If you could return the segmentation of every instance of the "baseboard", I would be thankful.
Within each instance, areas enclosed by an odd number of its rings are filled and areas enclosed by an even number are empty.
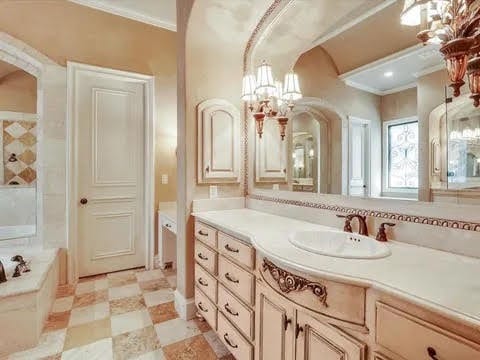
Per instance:
[[[182,319],[187,320],[193,319],[196,315],[197,311],[196,306],[194,300],[194,298],[187,299],[181,294],[176,290],[174,292],[174,298],[175,308],[179,315]]]

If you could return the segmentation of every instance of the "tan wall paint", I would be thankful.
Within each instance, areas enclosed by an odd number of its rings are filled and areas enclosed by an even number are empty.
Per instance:
[[[37,83],[35,77],[22,70],[18,70],[11,73],[0,79],[0,111],[10,111],[24,113],[29,113],[33,114],[36,113],[37,99]]]
[[[444,88],[448,81],[448,76],[446,70],[442,70],[424,76],[418,79],[417,84],[417,97],[418,107],[419,129],[419,171],[420,175],[419,180],[419,200],[426,201],[430,201],[430,184],[429,159],[430,155],[429,134],[429,118],[431,111],[444,101]]]
[[[412,88],[397,93],[386,95],[381,97],[381,103],[380,107],[381,111],[381,117],[382,121],[385,121],[403,118],[415,116],[417,115],[417,88]]]
[[[28,0],[24,1],[0,1],[0,30],[20,39],[63,66],[69,61],[84,63],[109,68],[135,72],[155,76],[156,132],[155,207],[161,201],[171,201],[176,199],[176,160],[175,156],[176,130],[176,33],[146,24],[96,10],[63,0]],[[169,185],[160,185],[160,174],[170,174]]]
[[[340,74],[344,73],[376,60],[419,43],[415,37],[420,28],[401,25],[400,20],[400,16],[403,6],[404,1],[397,1],[397,2],[335,37],[322,44],[324,48],[333,58],[338,68]]]

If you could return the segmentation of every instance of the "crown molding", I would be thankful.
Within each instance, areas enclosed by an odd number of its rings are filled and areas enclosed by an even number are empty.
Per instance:
[[[67,0],[74,3],[92,8],[119,16],[151,25],[162,28],[172,31],[176,31],[176,23],[165,21],[160,20],[154,17],[139,13],[135,11],[119,7],[104,3],[100,0]]]
[[[423,70],[419,72],[417,72],[413,74],[415,78],[419,78],[426,75],[442,70],[445,70],[446,68],[445,62],[440,64],[436,65]]]

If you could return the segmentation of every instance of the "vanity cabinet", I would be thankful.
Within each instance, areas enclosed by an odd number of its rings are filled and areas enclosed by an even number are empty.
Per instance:
[[[197,108],[198,155],[197,174],[198,183],[235,183],[239,182],[240,170],[240,153],[241,149],[240,142],[240,114],[238,109],[234,105],[223,99],[209,99],[199,104]]]
[[[476,327],[454,321],[424,308],[367,286],[360,286],[350,282],[315,276],[280,266],[268,258],[258,255],[251,245],[197,220],[195,226],[195,302],[199,313],[210,325],[237,360],[471,360],[480,360],[480,335]]]

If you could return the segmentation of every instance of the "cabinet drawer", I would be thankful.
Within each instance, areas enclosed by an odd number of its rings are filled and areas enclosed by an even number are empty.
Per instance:
[[[358,286],[312,277],[307,278],[280,267],[265,258],[264,258],[259,268],[260,275],[265,281],[270,286],[275,290],[295,303],[319,314],[329,317],[337,324],[348,327],[365,324],[365,304],[366,298],[365,289]]]
[[[177,231],[176,222],[172,221],[168,218],[163,216],[160,216],[161,220],[161,225],[171,231],[175,234],[177,233]]]
[[[217,253],[209,248],[198,240],[195,240],[195,260],[214,275],[216,275],[217,265]]]
[[[376,307],[376,343],[406,359],[426,359],[430,358],[464,360],[480,359],[480,346],[434,325],[384,304],[377,302]]]
[[[254,292],[253,288],[254,286],[254,278],[252,274],[236,265],[232,261],[228,260],[223,256],[219,256],[218,273],[219,278],[225,286],[228,289],[234,292],[239,297],[248,304],[253,304],[253,300]]]
[[[195,263],[195,283],[198,287],[200,289],[206,294],[209,299],[216,303],[217,299],[217,280],[199,265]]]
[[[217,230],[209,226],[203,224],[197,221],[195,223],[195,237],[203,242],[213,248],[217,248]]]
[[[254,318],[253,311],[239,301],[236,296],[229,292],[223,285],[218,285],[218,306],[221,312],[233,323],[240,329],[247,338],[253,339],[253,330]]]
[[[229,351],[233,354],[236,359],[247,360],[253,360],[253,346],[236,330],[222,314],[223,313],[218,313],[218,335]]]
[[[208,299],[206,295],[201,292],[196,286],[195,288],[195,303],[197,307],[199,314],[203,316],[212,329],[217,330],[217,309],[215,305]]]
[[[218,248],[221,253],[226,255],[232,258],[236,261],[243,265],[247,266],[248,268],[253,269],[254,265],[254,252],[253,248],[239,241],[232,237],[222,233],[218,233]]]

